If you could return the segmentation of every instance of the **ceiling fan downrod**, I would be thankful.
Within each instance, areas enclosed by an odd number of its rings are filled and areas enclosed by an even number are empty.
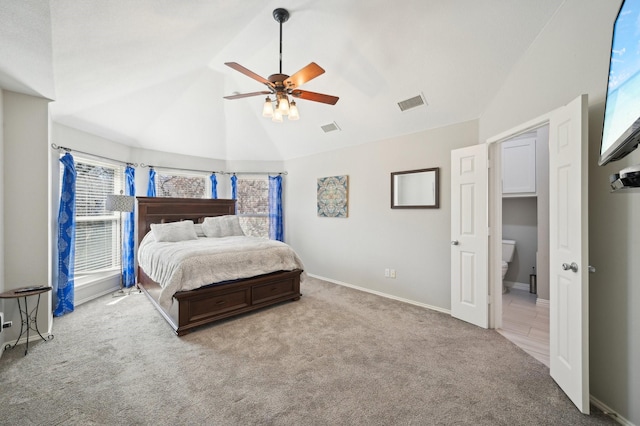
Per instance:
[[[273,16],[276,21],[280,24],[280,29],[279,52],[279,73],[282,74],[282,24],[289,19],[289,13],[286,9],[282,8],[278,8],[273,11]]]

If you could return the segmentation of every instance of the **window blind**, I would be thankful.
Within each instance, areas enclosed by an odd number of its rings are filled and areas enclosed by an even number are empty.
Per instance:
[[[76,228],[75,251],[75,274],[83,274],[119,268],[121,260],[120,214],[116,212],[110,212],[105,209],[105,202],[107,194],[119,194],[124,188],[124,166],[97,161],[92,159],[75,158],[76,174]]]
[[[156,175],[156,196],[161,197],[194,198],[207,198],[207,177],[202,175],[186,174],[187,173],[171,174],[163,173],[158,171]]]
[[[237,185],[237,214],[245,234],[258,237],[269,238],[269,180],[263,176],[251,176],[246,178],[238,178]]]

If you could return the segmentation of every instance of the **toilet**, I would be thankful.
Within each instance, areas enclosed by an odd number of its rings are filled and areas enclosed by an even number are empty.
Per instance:
[[[515,251],[516,241],[512,240],[502,240],[502,277],[503,281],[508,269],[509,264],[512,260]]]

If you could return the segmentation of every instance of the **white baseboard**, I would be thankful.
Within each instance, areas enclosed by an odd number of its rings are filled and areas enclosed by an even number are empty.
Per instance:
[[[547,299],[542,299],[538,297],[536,300],[536,305],[540,305],[538,306],[549,308],[550,306],[550,301]]]
[[[528,283],[515,282],[507,281],[503,281],[503,285],[509,288],[511,288],[521,290],[529,291],[530,287]]]
[[[612,409],[604,403],[596,398],[590,394],[590,402],[595,406],[601,410],[607,415],[611,418],[619,423],[619,424],[627,426],[635,426],[635,425]]]
[[[402,298],[388,294],[354,285],[343,282],[325,277],[313,274],[308,273],[307,275],[311,277],[330,282],[339,285],[361,291],[377,295],[383,297],[402,302],[425,308],[443,313],[450,315],[452,311],[434,306],[411,300]]]
[[[77,306],[107,294],[115,292],[120,289],[119,280],[119,276],[117,277],[111,276],[87,282],[80,285],[76,285],[74,289],[74,305]]]

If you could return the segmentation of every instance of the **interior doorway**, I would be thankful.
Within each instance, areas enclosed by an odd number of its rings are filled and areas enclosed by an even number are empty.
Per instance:
[[[548,206],[538,206],[539,210],[548,212],[548,269],[544,273],[539,256],[537,267],[539,292],[542,277],[549,276],[549,374],[582,413],[589,414],[589,383],[588,224],[588,137],[588,100],[586,95],[580,95],[569,103],[489,139],[487,143],[453,150],[451,154],[451,224],[451,316],[485,328],[502,328],[502,180],[500,152],[500,143],[522,134],[548,126],[549,167],[548,180]]]
[[[548,124],[509,138],[497,143],[494,152],[499,158],[500,167],[495,169],[499,176],[501,192],[495,207],[500,209],[502,250],[500,278],[502,287],[502,297],[496,297],[496,303],[501,304],[500,317],[496,324],[497,331],[545,365],[549,365],[549,190]]]

